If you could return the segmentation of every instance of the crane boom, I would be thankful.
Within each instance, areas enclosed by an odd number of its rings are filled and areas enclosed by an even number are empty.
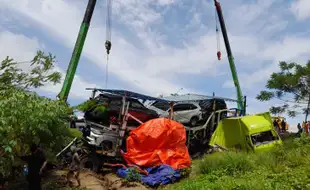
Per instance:
[[[214,0],[215,5],[222,33],[226,49],[232,75],[235,87],[237,92],[238,108],[239,109],[245,110],[245,106],[244,104],[242,92],[240,86],[236,69],[233,56],[232,53],[229,41],[225,24],[221,7],[220,3],[216,0]]]
[[[84,16],[84,18],[81,25],[72,55],[67,71],[65,79],[61,90],[57,97],[61,100],[67,101],[67,100],[72,84],[80,58],[83,48],[88,31],[91,20],[96,3],[96,0],[89,0],[88,3]]]

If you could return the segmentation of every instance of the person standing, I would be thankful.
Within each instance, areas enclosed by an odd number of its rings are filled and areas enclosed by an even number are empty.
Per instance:
[[[172,101],[171,103],[170,101],[169,107],[170,105],[169,116],[168,114],[168,119],[173,120],[174,116],[174,107],[175,103]]]
[[[283,134],[286,130],[286,123],[284,119],[282,119],[281,126],[281,127]]]
[[[297,124],[298,131],[296,135],[299,136],[300,136],[300,135],[302,132],[302,127],[300,123]]]
[[[278,133],[280,132],[279,127],[280,129],[278,121],[276,118],[273,122],[273,124],[275,128]]]
[[[27,156],[23,156],[19,158],[24,161],[27,162],[28,168],[27,178],[28,184],[28,189],[31,190],[40,190],[42,189],[41,184],[41,175],[46,166],[47,162],[46,160],[45,153],[39,148],[37,144],[32,144],[30,148],[31,152],[31,154]]]
[[[306,135],[309,135],[309,121],[307,121],[306,124],[305,131]]]
[[[81,185],[79,177],[80,171],[81,162],[80,157],[77,152],[77,148],[73,146],[71,148],[71,152],[73,153],[72,157],[72,161],[70,166],[69,171],[67,174],[67,183],[71,182],[70,178],[71,179],[74,176],[78,183],[78,187],[79,186]]]

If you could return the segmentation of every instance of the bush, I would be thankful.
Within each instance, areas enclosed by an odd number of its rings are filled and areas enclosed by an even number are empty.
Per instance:
[[[196,168],[196,175],[190,177],[177,184],[166,187],[169,189],[178,189],[180,190],[195,189],[252,189],[256,190],[263,189],[269,190],[278,189],[310,189],[310,169],[308,166],[310,162],[310,137],[304,135],[300,138],[290,138],[284,141],[284,145],[280,146],[269,152],[254,153],[250,154],[239,152],[240,153],[230,152],[216,153],[211,155],[207,155],[201,160],[194,162],[193,168]]]
[[[252,160],[251,161],[250,156],[245,153],[228,152],[226,153],[216,153],[209,156],[207,156],[203,159],[201,161],[199,164],[199,172],[202,174],[210,174],[214,172],[219,172],[225,175],[238,175],[250,171],[254,168],[254,164]]]
[[[7,175],[15,160],[17,155],[23,155],[29,153],[29,146],[32,143],[39,143],[50,158],[54,156],[56,152],[62,149],[64,144],[70,140],[73,136],[68,127],[66,120],[62,119],[66,117],[68,107],[64,102],[52,100],[46,98],[40,97],[35,93],[31,93],[13,87],[5,90],[0,90],[0,143],[2,150],[7,153],[0,159],[0,171],[3,175]]]
[[[60,82],[61,77],[60,73],[54,70],[55,55],[47,54],[39,50],[33,60],[31,61],[27,72],[21,69],[19,63],[8,57],[0,63],[0,177],[0,181],[11,173],[12,166],[20,164],[15,156],[20,156],[29,153],[29,145],[34,142],[40,144],[47,154],[48,158],[52,158],[67,142],[71,140],[72,134],[68,129],[65,118],[68,118],[68,107],[65,102],[52,100],[39,96],[29,90],[37,88],[49,83],[56,84]]]

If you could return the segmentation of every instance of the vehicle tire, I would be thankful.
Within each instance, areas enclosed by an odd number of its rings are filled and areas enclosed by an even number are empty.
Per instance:
[[[92,155],[85,155],[85,156],[81,158],[81,160],[83,167],[84,168],[88,169],[96,173],[99,171],[100,165],[100,161],[98,157],[94,155],[90,154]]]
[[[197,125],[198,119],[195,115],[194,117],[192,117],[190,121],[190,125],[194,127],[195,126]]]

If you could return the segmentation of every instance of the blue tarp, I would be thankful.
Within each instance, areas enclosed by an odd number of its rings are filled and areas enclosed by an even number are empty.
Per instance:
[[[167,165],[162,165],[153,167],[145,169],[148,173],[148,175],[140,174],[139,175],[140,182],[144,184],[152,187],[160,185],[164,185],[171,184],[175,182],[181,178],[181,175],[179,170],[174,170],[171,166]],[[128,173],[132,171],[131,168],[121,168],[117,170],[117,175],[122,178],[128,178],[130,174],[131,176],[130,177],[137,174]]]

